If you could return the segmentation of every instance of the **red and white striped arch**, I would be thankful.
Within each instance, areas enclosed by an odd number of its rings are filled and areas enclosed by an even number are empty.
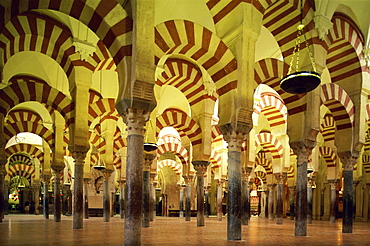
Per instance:
[[[171,108],[173,109],[166,109],[161,115],[157,117],[156,122],[157,136],[161,129],[165,127],[170,126],[174,127],[179,133],[181,137],[187,136],[190,140],[193,146],[197,145],[202,143],[202,131],[198,124],[184,112],[180,110]]]
[[[262,180],[263,183],[266,183],[266,179],[267,175],[265,172],[261,171],[256,171],[254,174],[256,175],[254,176]]]
[[[19,153],[26,153],[34,158],[36,158],[40,160],[40,162],[42,162],[44,157],[44,153],[38,148],[31,144],[21,143],[19,143],[11,146],[5,149],[5,151],[7,158],[14,154]]]
[[[155,26],[155,41],[156,45],[155,50],[156,65],[162,57],[166,55],[182,55],[190,58],[205,69],[211,77],[216,86],[219,97],[237,87],[237,63],[236,59],[232,53],[219,37],[209,30],[195,23],[185,20],[170,20]]]
[[[323,146],[319,148],[319,150],[321,155],[324,159],[327,165],[327,167],[335,167],[336,165],[337,156],[335,152],[328,146]]]
[[[183,60],[175,59],[168,59],[165,64],[164,70],[161,75],[156,82],[156,85],[160,86],[165,85],[169,85],[173,86],[181,91],[188,100],[190,107],[202,101],[203,99],[210,98],[215,102],[217,98],[214,96],[209,96],[205,90],[205,88],[202,82],[202,73],[200,69],[195,65],[189,62]]]
[[[36,113],[32,111],[23,109],[22,110],[16,109],[18,110],[12,110],[8,115],[6,119],[6,123],[10,124],[21,121],[31,121],[37,124],[42,124],[43,122],[42,118]]]
[[[295,175],[295,171],[293,165],[290,165],[290,166],[287,172],[287,178],[290,179],[294,179]]]
[[[44,82],[40,81],[39,79],[33,80],[29,80],[29,78],[19,76],[11,78],[11,84],[4,88],[0,92],[0,110],[4,113],[8,112],[12,108],[16,105],[23,102],[32,101],[36,101],[40,103],[45,104],[60,112],[66,121],[67,125],[74,122],[74,119],[72,113],[74,109],[74,103],[67,97],[61,92],[53,88]]]
[[[182,167],[181,163],[177,163],[176,161],[170,159],[166,159],[157,162],[157,173],[159,173],[163,167],[168,167],[174,170],[177,175],[181,175],[182,173]]]
[[[18,122],[11,124],[5,125],[4,130],[5,140],[8,141],[14,136],[18,134],[18,133],[27,132],[33,133],[40,136],[42,138],[49,144],[50,148],[53,148],[55,143],[54,133],[42,125],[38,124],[28,121],[24,122]]]
[[[96,102],[89,105],[88,114],[89,112],[88,119],[88,125],[90,126],[93,121],[97,118],[101,118],[100,124],[101,123],[106,119],[108,118],[116,120],[117,121],[120,117],[115,107],[115,99],[111,98],[102,98],[96,101]]]
[[[79,0],[73,0],[68,2],[60,1],[41,0],[37,1],[20,0],[18,1],[2,2],[0,10],[0,30],[3,30],[6,24],[15,16],[30,10],[43,9],[49,9],[59,11],[76,19],[79,20],[90,28],[102,41],[111,54],[116,64],[119,64],[125,56],[131,56],[131,32],[133,27],[132,20],[127,14],[120,4],[116,1],[102,0],[98,4],[94,1],[88,1],[84,2]]]
[[[212,149],[211,152],[210,159],[210,163],[212,168],[217,168],[221,167],[222,159],[220,154],[216,151]]]
[[[256,156],[255,161],[256,165],[260,165],[261,166],[265,169],[267,174],[273,174],[272,165],[271,161],[266,158],[265,153],[260,151]]]
[[[335,121],[337,131],[338,130],[352,128],[354,119],[354,115],[355,111],[354,105],[351,99],[345,91],[341,87],[336,84],[329,83],[321,85],[321,104],[324,104],[331,112]]]
[[[158,158],[163,154],[166,152],[169,152],[175,154],[180,160],[183,165],[189,164],[188,163],[189,159],[188,161],[189,156],[188,152],[185,148],[180,145],[182,144],[172,143],[165,143],[158,146],[157,153]]]
[[[278,159],[282,157],[283,155],[283,147],[279,140],[270,133],[266,132],[262,132],[262,133],[256,135],[255,138],[255,147],[262,146],[268,150],[269,150],[271,154],[273,159]]]
[[[335,138],[335,121],[332,115],[333,114],[326,114],[323,119],[322,124],[321,122],[320,128],[322,135],[325,141],[333,141]]]
[[[285,105],[282,99],[276,94],[269,92],[264,92],[260,94],[261,100],[258,105],[257,104],[254,108],[254,112],[259,115],[262,112],[266,117],[270,125],[270,127],[274,127],[284,125],[286,122],[287,114],[287,110]]]
[[[8,171],[8,175],[11,179],[12,178],[16,176],[20,176],[25,178],[30,181],[31,181],[31,178],[35,178],[35,170],[33,166],[31,166],[23,164],[17,164],[9,167]]]

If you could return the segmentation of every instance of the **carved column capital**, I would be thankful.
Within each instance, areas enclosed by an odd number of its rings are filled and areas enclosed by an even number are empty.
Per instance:
[[[341,151],[343,152],[338,152],[338,155],[343,165],[345,171],[352,171],[355,163],[356,163],[358,157],[355,155],[350,151]]]
[[[194,167],[194,168],[196,171],[196,175],[199,176],[204,176],[205,172],[206,173],[208,165],[209,165],[209,162],[205,161],[193,161],[192,163]]]
[[[285,180],[286,180],[287,174],[285,173],[276,173],[274,174],[276,181],[277,179],[277,184],[284,184]]]
[[[187,186],[190,186],[192,184],[193,176],[191,175],[183,175],[184,180]]]
[[[149,171],[151,170],[151,166],[153,161],[155,157],[155,155],[150,153],[144,153],[144,164],[143,171]]]
[[[328,181],[330,185],[331,190],[335,190],[338,182],[337,180],[328,180]]]
[[[132,108],[127,108],[124,112],[122,116],[124,121],[127,126],[128,135],[139,135],[144,136],[145,130],[145,125],[147,121],[148,121],[150,116],[150,112],[144,110]]]

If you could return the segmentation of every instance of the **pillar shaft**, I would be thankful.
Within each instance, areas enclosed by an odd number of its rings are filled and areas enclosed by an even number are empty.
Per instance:
[[[330,190],[330,221],[331,223],[335,223],[336,221],[336,205],[337,207],[336,200],[336,187],[337,183],[336,180],[331,180],[329,181],[331,189]]]
[[[284,197],[283,190],[284,184],[286,176],[285,174],[276,174],[275,176],[277,180],[277,193],[276,208],[277,220],[277,224],[283,224],[283,195]]]
[[[241,209],[241,219],[242,225],[248,225],[248,221],[250,216],[250,199],[249,192],[250,194],[249,185],[249,177],[250,171],[248,170],[249,171],[244,171],[242,174],[242,183],[241,200],[242,204]]]
[[[35,215],[39,215],[39,207],[40,191],[40,181],[36,181],[33,185],[34,185],[33,189],[34,193],[35,207],[34,213]]]
[[[54,175],[54,221],[57,222],[61,222],[61,196],[60,191],[61,187],[60,186],[61,172],[56,171]]]
[[[110,184],[110,177],[113,170],[106,169],[104,170],[103,171],[104,176],[103,199],[103,220],[104,222],[108,222],[110,221],[111,213],[111,203]]]
[[[298,142],[295,144],[291,144],[291,147],[297,156],[297,168],[296,191],[296,209],[295,232],[295,236],[307,236],[307,171],[308,157],[312,150],[312,148],[306,147],[302,142]]]
[[[294,187],[289,187],[289,195],[290,211],[290,220],[294,220],[295,215],[294,212],[295,214],[294,198],[295,197],[294,194],[295,191]]]
[[[307,188],[307,222],[308,224],[312,224],[312,201],[313,197],[312,184],[312,178],[310,177],[308,177]]]
[[[43,186],[44,186],[43,209],[43,213],[44,219],[49,219],[49,188],[50,176],[46,175],[42,178],[44,179]]]
[[[147,170],[143,171],[143,195],[142,206],[143,212],[142,227],[149,227],[150,225],[150,201],[150,170]]]
[[[83,208],[85,209],[83,209],[84,215],[84,219],[89,219],[89,210],[88,193],[88,185],[90,180],[89,178],[85,178],[83,179],[84,183],[83,191],[84,197],[84,204]]]
[[[270,184],[271,185],[268,185],[269,192],[268,193],[268,218],[269,220],[273,220],[274,218],[273,208],[274,196],[274,185]]]
[[[124,180],[120,180],[119,183],[120,193],[119,200],[119,204],[120,218],[123,219],[124,219],[124,215],[125,195],[125,182]]]
[[[197,226],[204,226],[204,175],[207,169],[209,162],[205,161],[193,161],[194,169],[196,170],[197,184]]]
[[[223,182],[219,180],[218,182],[217,195],[217,217],[218,221],[222,221],[222,214],[223,216],[222,207],[222,190]]]
[[[180,200],[179,203],[179,217],[182,218],[184,217],[184,205],[183,207],[184,203],[184,187],[180,186],[179,189],[180,192],[179,197],[180,195],[179,200]]]
[[[82,229],[83,227],[83,209],[84,205],[83,192],[83,176],[84,160],[86,156],[86,151],[74,151],[73,150],[72,155],[75,161],[74,179],[73,198],[73,229]]]
[[[4,196],[4,179],[5,175],[3,174],[6,172],[2,172],[1,174],[0,172],[0,222],[1,224],[4,218],[4,204],[5,206],[4,201],[5,201]]]
[[[188,181],[186,184],[186,190],[185,207],[185,221],[190,221],[191,219],[191,181]],[[189,179],[191,180],[190,177]]]

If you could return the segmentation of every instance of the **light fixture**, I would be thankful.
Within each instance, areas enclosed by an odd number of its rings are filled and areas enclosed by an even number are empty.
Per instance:
[[[302,22],[302,0],[300,2],[300,23],[297,27],[298,33],[297,31],[297,36],[294,49],[293,48],[293,53],[289,68],[288,73],[285,77],[283,77],[281,81],[280,86],[282,90],[288,93],[295,94],[301,94],[306,93],[315,89],[321,82],[320,74],[316,72],[316,68],[314,59],[312,54],[304,32],[304,26]],[[307,49],[310,61],[313,71],[299,71],[299,56],[301,41],[301,36],[303,36],[305,45]],[[295,59],[295,72],[292,72],[293,68],[293,63]]]
[[[150,152],[156,150],[157,150],[158,147],[157,144],[153,143],[144,143],[144,150],[148,152]]]

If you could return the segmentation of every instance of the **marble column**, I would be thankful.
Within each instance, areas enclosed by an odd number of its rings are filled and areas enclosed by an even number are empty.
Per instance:
[[[103,174],[104,179],[103,188],[103,221],[106,222],[110,222],[111,212],[111,199],[110,184],[110,180],[111,174],[115,171],[111,169],[104,169],[101,171]]]
[[[312,224],[312,202],[313,194],[312,185],[313,179],[312,177],[308,177],[307,184],[307,222],[308,224]]]
[[[151,226],[150,225],[150,171],[152,162],[155,157],[155,153],[146,153],[145,151],[144,155],[144,159],[143,180],[143,186],[142,207],[142,211],[143,215],[142,220],[142,227],[146,228]]]
[[[88,148],[82,146],[83,150],[74,150],[72,151],[72,155],[74,159],[75,164],[74,165],[74,174],[73,195],[73,229],[82,229],[83,227],[83,209],[84,205],[83,192],[83,174],[84,162]]]
[[[60,184],[61,176],[61,171],[64,169],[54,169],[54,221],[57,222],[61,222],[61,196],[60,192],[61,188]]]
[[[62,201],[62,208],[63,214],[68,214],[69,210],[68,207],[69,199],[70,185],[65,184],[63,185],[62,186],[62,190],[63,194]]]
[[[274,184],[269,184],[267,185],[268,189],[268,218],[269,220],[273,220],[274,218],[273,206],[274,196]]]
[[[357,205],[356,207],[357,203],[356,205],[357,201],[357,190],[359,182],[358,180],[357,180],[353,182],[354,188],[353,204],[353,218],[355,221],[356,215],[356,211]]]
[[[308,147],[302,142],[297,142],[289,144],[293,150],[293,151],[297,156],[296,189],[296,209],[295,232],[295,236],[307,236],[307,171],[308,157],[312,151],[312,147]]]
[[[0,195],[0,223],[2,223],[4,218],[4,200],[5,202],[4,195],[4,179],[6,175],[5,165],[6,161],[4,160],[0,160]]]
[[[185,175],[183,176],[186,184],[185,195],[186,195],[185,202],[185,221],[191,221],[191,195],[192,181],[193,177],[190,175],[185,176]]]
[[[277,195],[276,206],[277,224],[283,224],[283,201],[284,193],[283,191],[284,185],[286,178],[286,174],[284,173],[278,173],[274,175],[277,181]]]
[[[83,179],[84,185],[83,189],[84,199],[84,210],[83,208],[84,215],[84,219],[89,219],[89,209],[88,196],[89,198],[88,190],[88,186],[91,179],[89,178],[85,178]]]
[[[249,192],[250,194],[249,183],[249,179],[251,168],[243,168],[242,179],[242,185],[241,200],[242,204],[241,209],[241,219],[242,225],[248,225],[249,218],[250,216],[250,197]]]
[[[353,227],[353,199],[354,195],[353,176],[353,166],[357,158],[349,151],[345,152],[338,152],[338,156],[339,156],[344,167],[344,180],[343,187],[344,185],[343,198],[343,212],[342,229],[342,233],[352,233]]]
[[[266,216],[266,211],[265,213],[266,207],[266,197],[265,190],[262,190],[261,193],[260,201],[261,205],[260,204],[261,210],[261,211],[259,215],[260,218],[265,218]]]
[[[154,220],[156,216],[156,188],[157,182],[154,180],[157,174],[155,173],[150,173],[151,184],[150,185],[150,204],[149,208],[150,212],[149,211],[150,221],[154,221]]]
[[[50,175],[43,175],[43,185],[44,189],[43,206],[43,213],[44,219],[49,219],[49,189]]]
[[[9,203],[8,205],[9,191],[9,180],[5,180],[5,178],[3,182],[4,196],[4,215],[8,215],[8,209]]]
[[[123,219],[124,219],[125,196],[125,185],[126,181],[124,180],[120,180],[118,181],[120,190],[119,203],[120,218]]]
[[[183,210],[184,206],[184,188],[181,184],[178,186],[179,190],[179,217],[182,218],[184,217],[184,208]]]
[[[367,183],[366,186],[365,195],[367,199],[368,200],[364,199],[364,200],[368,202],[367,203],[364,210],[366,217],[365,216],[366,220],[364,221],[370,221],[370,183]]]
[[[204,204],[204,214],[205,218],[209,218],[209,212],[210,214],[209,207],[209,187],[205,186],[204,189],[204,199],[205,197]]]
[[[336,221],[336,210],[337,206],[336,199],[336,192],[337,180],[328,180],[331,189],[330,190],[330,221],[331,223],[335,223]]]
[[[295,216],[295,205],[294,207],[295,188],[294,186],[290,186],[288,187],[289,189],[289,196],[290,212],[290,220],[294,220]]]
[[[227,240],[241,240],[242,229],[241,216],[240,212],[242,208],[241,206],[242,170],[241,155],[242,143],[246,136],[245,132],[249,132],[244,125],[240,127],[241,132],[234,130],[229,131],[229,132],[225,129],[220,129],[224,136],[224,138],[228,144],[228,205],[227,228]],[[235,126],[237,130],[240,126]]]
[[[222,211],[222,204],[223,194],[222,187],[223,189],[224,179],[223,181],[222,179],[217,181],[217,217],[218,221],[222,221],[223,212]]]
[[[209,162],[205,161],[193,161],[192,163],[196,171],[197,183],[197,226],[204,226],[204,175],[207,170],[207,166],[209,165]]]
[[[145,130],[144,127],[150,116],[150,112],[138,109],[128,108],[123,115],[124,122],[126,123],[128,132],[127,141],[127,150],[126,173],[126,203],[124,227],[124,245],[141,245],[141,235],[142,213],[143,176],[143,170],[144,138],[144,134]]]

